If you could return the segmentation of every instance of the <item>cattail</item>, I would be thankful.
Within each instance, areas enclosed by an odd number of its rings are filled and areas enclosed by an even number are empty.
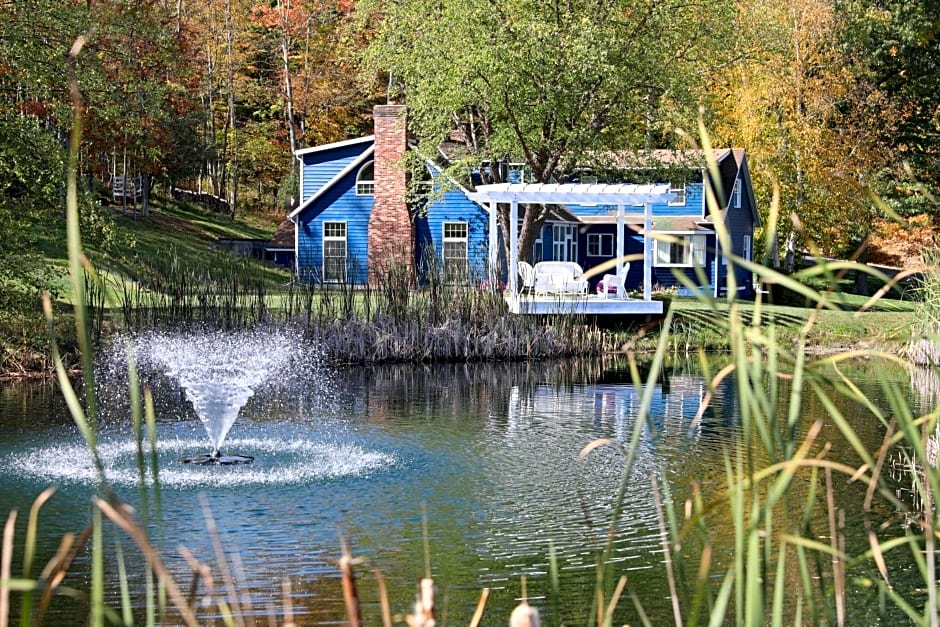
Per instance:
[[[512,611],[509,623],[510,627],[540,627],[540,623],[538,610],[530,605],[524,600]]]
[[[421,580],[419,590],[419,594],[414,607],[414,614],[406,616],[406,621],[409,627],[435,627],[436,623],[434,612],[434,588],[433,579],[426,577]]]

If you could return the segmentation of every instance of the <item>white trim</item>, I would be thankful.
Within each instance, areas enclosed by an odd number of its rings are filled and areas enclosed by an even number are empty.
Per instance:
[[[441,260],[446,274],[448,259],[458,259],[455,257],[447,257],[446,243],[463,243],[463,255],[459,258],[464,264],[464,272],[469,271],[469,221],[450,220],[441,222]],[[463,227],[463,237],[448,237],[447,232],[447,226],[459,225]]]
[[[455,188],[459,190],[470,200],[478,204],[482,208],[487,211],[490,211],[490,208],[485,201],[481,201],[473,198],[470,189],[459,183],[459,182],[448,176],[444,175],[443,169],[431,160],[426,158],[426,165],[437,172],[438,175],[447,179]]]
[[[357,173],[355,184],[355,192],[356,196],[375,196],[375,160],[374,160],[362,164]],[[364,180],[361,179],[362,174],[365,169],[371,165],[372,166],[373,172],[372,179]],[[360,193],[360,184],[366,185],[367,184],[370,186],[372,191],[369,193]]]
[[[614,252],[614,234],[608,233],[586,233],[586,243],[587,249],[584,254],[588,257],[596,257],[609,258],[613,256]],[[592,239],[596,240],[597,248],[597,253],[591,253],[591,247]],[[604,246],[605,238],[608,242],[608,246]]]
[[[294,225],[294,276],[298,278],[300,277],[300,273],[299,268],[300,268],[299,253],[299,234],[300,226],[295,218],[290,218]]]
[[[675,197],[671,200],[666,204],[671,207],[686,206],[688,195],[687,183],[683,181],[681,185],[673,185],[672,181],[669,184],[669,192],[675,194]]]
[[[304,155],[336,148],[344,147],[366,142],[373,141],[376,136],[372,135],[326,144],[295,150],[294,155],[299,158]]]
[[[544,204],[591,204],[640,206],[648,203],[660,203],[667,202],[674,196],[669,193],[669,186],[665,184],[646,185],[620,184],[581,185],[577,184],[537,184],[499,184],[477,186],[476,191],[469,194],[470,199],[483,204],[490,201]]]
[[[374,152],[374,145],[373,145],[322,186],[319,190],[309,198],[301,203],[301,205],[287,216],[292,219],[305,210],[341,179],[357,168],[363,163],[365,159],[370,158]],[[301,186],[303,179],[303,168],[302,166],[300,171],[301,181]]]
[[[707,234],[701,232],[677,231],[655,231],[688,242],[688,246],[684,250],[688,255],[689,263],[666,263],[660,261],[660,245],[669,245],[671,254],[671,246],[677,242],[655,239],[653,241],[653,263],[655,267],[680,267],[689,268],[697,266],[704,267],[707,260]],[[700,242],[697,247],[696,242]],[[700,255],[701,259],[697,259]]]
[[[326,242],[342,241],[344,244],[344,252],[343,259],[344,266],[342,274],[344,283],[348,278],[346,277],[349,253],[349,237],[348,222],[344,220],[326,220],[321,223],[321,267],[323,270],[322,282],[327,283],[338,283],[341,279],[328,279],[326,276]],[[344,228],[342,237],[326,235],[326,226],[329,224],[342,224]]]

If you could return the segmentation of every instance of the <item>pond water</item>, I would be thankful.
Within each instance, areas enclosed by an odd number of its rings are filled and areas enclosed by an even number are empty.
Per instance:
[[[428,563],[438,589],[439,624],[468,624],[483,588],[491,589],[484,624],[504,624],[520,596],[523,575],[530,603],[539,607],[545,624],[589,623],[596,558],[621,484],[624,457],[615,446],[600,447],[580,461],[578,452],[598,438],[629,442],[641,400],[624,362],[559,363],[476,364],[329,369],[304,366],[254,390],[222,448],[256,457],[251,466],[185,467],[176,459],[209,450],[206,432],[174,378],[142,372],[154,395],[158,419],[160,483],[146,490],[151,533],[171,570],[188,586],[189,569],[178,548],[184,545],[199,561],[215,562],[206,516],[210,512],[241,589],[250,591],[253,610],[262,616],[281,605],[282,580],[290,577],[293,611],[301,624],[334,624],[345,620],[337,562],[342,537],[362,564],[357,567],[365,624],[381,624],[375,570],[382,572],[395,614],[408,613]],[[611,562],[618,577],[623,573],[653,624],[672,621],[652,480],[663,481],[680,512],[694,482],[707,496],[725,487],[725,457],[742,446],[741,422],[731,377],[720,385],[707,412],[698,414],[708,387],[697,367],[681,360],[668,366],[654,386],[650,419],[642,429],[634,468],[628,479]],[[20,539],[31,500],[50,483],[59,489],[42,511],[40,558],[49,559],[63,533],[80,531],[89,523],[95,473],[59,394],[49,385],[20,385],[0,389],[0,512],[18,508]],[[120,377],[102,373],[101,453],[107,476],[122,498],[141,509],[132,432]],[[836,476],[836,502],[847,511],[848,552],[865,545],[857,515],[865,489]],[[832,459],[859,464],[818,402],[805,397],[800,431],[821,416],[824,428],[817,441],[832,443]],[[870,451],[880,447],[885,428],[853,402],[836,399]],[[730,513],[716,510],[711,515],[716,574],[725,572],[733,542]],[[873,373],[905,383],[908,372],[863,361],[849,369],[854,380],[877,399],[882,393]],[[62,599],[53,604],[51,623],[83,622],[85,609],[81,600]],[[855,585],[851,612],[876,623],[877,598]],[[64,583],[87,591],[88,558],[81,555]],[[626,596],[618,605],[617,624],[638,622],[635,606]],[[116,562],[107,562],[111,600],[116,606],[119,592]],[[561,604],[552,592],[550,557],[557,559]],[[874,514],[880,521],[897,521],[893,508],[880,505]],[[141,569],[130,568],[131,587],[143,582]],[[828,534],[824,517],[817,521],[820,538]],[[914,568],[895,563],[900,572]],[[877,576],[863,569],[855,575]]]

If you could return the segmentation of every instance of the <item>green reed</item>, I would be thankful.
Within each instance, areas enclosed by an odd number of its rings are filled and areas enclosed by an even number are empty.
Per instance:
[[[763,308],[761,297],[747,314],[738,302],[720,310],[712,298],[702,294],[701,303],[729,339],[725,363],[709,377],[707,407],[718,384],[729,377],[736,385],[743,445],[724,453],[724,485],[710,490],[694,484],[688,502],[677,503],[666,479],[651,478],[673,622],[684,625],[846,624],[850,583],[871,588],[916,625],[937,625],[935,542],[940,474],[927,452],[929,438],[935,436],[940,409],[917,417],[898,387],[883,381],[886,406],[881,406],[840,373],[846,361],[859,358],[899,359],[864,349],[811,358],[807,353],[807,338],[816,320],[811,314],[793,344],[779,342],[776,321]],[[425,288],[403,273],[369,286],[300,284],[287,287],[281,308],[271,307],[269,289],[236,268],[199,272],[169,255],[159,272],[119,291],[124,318],[145,326],[179,321],[212,322],[231,328],[273,318],[278,311],[292,322],[298,319],[333,352],[365,360],[493,359],[588,353],[605,347],[603,336],[573,317],[547,323],[543,318],[506,315],[501,295],[466,282],[455,284],[435,275]],[[74,390],[50,333],[60,389],[97,465],[99,480],[87,531],[63,539],[61,551],[36,575],[36,537],[41,531],[40,512],[53,490],[42,492],[29,512],[21,574],[13,576],[15,511],[6,518],[0,557],[0,623],[6,625],[17,594],[21,626],[40,624],[56,593],[70,592],[61,584],[73,561],[91,540],[90,625],[133,622],[131,606],[144,608],[143,622],[196,625],[218,615],[224,624],[242,624],[251,609],[205,506],[222,589],[211,588],[213,569],[186,554],[193,571],[188,591],[171,575],[149,537],[150,503],[159,510],[159,488],[153,408],[147,389],[140,394],[131,362],[131,395],[142,508],[138,519],[109,487],[96,452],[97,424],[87,297],[102,306],[97,286],[89,290],[87,280],[101,281],[84,261],[78,224],[74,157],[68,179],[67,215],[76,325],[83,360],[84,398]],[[617,446],[624,456],[622,479],[603,544],[597,548],[597,577],[593,606],[584,617],[585,624],[613,625],[628,596],[640,623],[652,623],[628,576],[610,561],[626,490],[663,360],[674,347],[669,330],[676,318],[670,311],[645,379],[634,355],[629,356],[634,382],[642,392],[639,412],[629,442],[597,441],[581,450],[584,459],[603,446]],[[867,547],[852,554],[847,547],[844,514],[832,488],[835,481],[852,481],[864,488]],[[831,460],[827,443],[819,440],[821,424],[800,425],[798,408],[809,401],[821,404],[857,458],[855,465]],[[145,562],[149,576],[145,591],[123,589],[118,612],[104,598],[106,556],[124,570],[132,558]],[[884,444],[878,451],[866,450],[831,395],[843,394],[886,429]],[[763,285],[782,285],[810,299],[818,312],[833,305],[830,291],[816,292],[791,277],[742,258],[729,261],[754,273]],[[899,450],[907,458],[911,482],[920,497],[916,511],[898,497],[884,471],[890,452]],[[920,572],[924,594],[895,587],[885,558],[898,555]],[[873,505],[877,499],[913,521],[905,535],[885,536]],[[433,582],[426,576],[410,624],[429,624],[435,609]],[[350,623],[357,624],[354,559],[344,550],[343,573]],[[549,546],[551,606],[564,606],[558,587],[558,563]],[[716,537],[730,518],[733,541],[729,556],[717,556]],[[524,600],[512,617],[532,626],[536,609]],[[79,142],[81,102],[75,99],[76,120],[70,145],[73,156]],[[781,507],[803,512],[798,522],[783,527]],[[869,271],[862,266],[840,264],[825,271],[834,279],[845,270]],[[211,598],[210,608],[196,607],[197,595]],[[290,615],[289,586],[285,586],[284,616]],[[772,206],[769,230],[773,237],[777,206]],[[473,625],[484,612],[485,590]],[[146,423],[151,459],[143,444]],[[47,297],[45,307],[51,329],[52,311]],[[504,623],[507,617],[489,617],[489,623]],[[719,220],[719,239],[727,241]]]

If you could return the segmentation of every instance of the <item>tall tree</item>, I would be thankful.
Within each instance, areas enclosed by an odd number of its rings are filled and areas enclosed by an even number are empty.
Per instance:
[[[666,141],[676,121],[687,119],[703,74],[725,59],[732,3],[705,0],[694,3],[678,0],[533,1],[421,0],[394,4],[371,0],[358,4],[361,13],[374,21],[377,30],[366,58],[366,68],[388,81],[389,98],[407,102],[411,127],[430,155],[455,127],[460,129],[472,162],[523,161],[535,181],[546,182],[577,165],[598,163],[608,151]],[[527,257],[546,215],[545,207],[526,210],[520,237],[520,254]],[[499,168],[491,169],[493,181],[500,181]],[[503,212],[502,221],[506,228],[509,217]]]
[[[864,77],[844,48],[845,19],[832,0],[795,0],[786,3],[750,0],[739,3],[737,22],[745,55],[731,71],[717,77],[712,89],[715,113],[714,126],[718,141],[747,146],[761,197],[769,200],[771,178],[780,184],[782,216],[779,234],[785,243],[784,266],[792,270],[796,253],[811,239],[827,254],[843,254],[865,241],[871,228],[873,208],[864,189],[885,159],[880,129],[892,124],[891,110],[884,95]],[[776,251],[776,241],[764,243]]]
[[[908,215],[924,212],[930,213],[936,223],[940,223],[940,209],[932,205],[923,186],[935,192],[940,186],[940,3],[933,0],[847,0],[843,6],[849,19],[847,48],[864,68],[869,79],[888,97],[897,116],[897,125],[877,125],[884,132],[893,158],[881,174],[878,192],[899,211]]]

